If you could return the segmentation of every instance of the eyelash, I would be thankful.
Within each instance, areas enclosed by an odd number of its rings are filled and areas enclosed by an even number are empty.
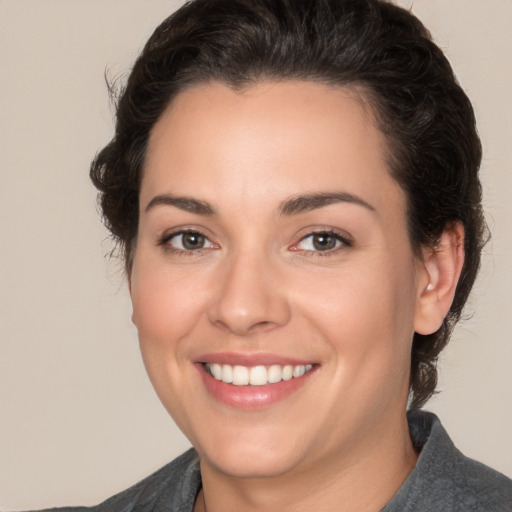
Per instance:
[[[204,247],[192,250],[182,249],[177,248],[170,245],[171,240],[176,237],[183,235],[189,234],[198,236],[202,237],[207,241],[214,246],[207,235],[199,230],[195,229],[184,229],[174,232],[165,234],[158,240],[157,245],[163,247],[165,251],[169,252],[176,255],[182,255],[195,256],[200,254],[204,251],[209,249],[212,247]]]
[[[309,233],[302,237],[296,245],[292,247],[292,251],[301,252],[304,256],[311,257],[328,257],[332,256],[341,250],[352,247],[353,241],[345,235],[345,236],[333,230],[325,229],[321,229]],[[324,251],[318,250],[304,250],[297,247],[303,241],[316,235],[322,235],[332,237],[335,241],[341,243],[336,247]]]
[[[327,257],[331,256],[335,253],[346,248],[352,247],[353,243],[351,239],[333,230],[316,230],[308,233],[299,240],[295,245],[290,248],[293,252],[299,252],[308,257]],[[156,244],[160,246],[166,251],[176,255],[182,255],[195,256],[200,254],[207,250],[218,247],[211,241],[206,234],[196,229],[184,229],[163,235]],[[320,250],[311,250],[299,249],[297,246],[309,238],[316,235],[322,235],[334,238],[336,242],[340,242],[339,246],[324,251]],[[212,245],[209,247],[203,247],[193,250],[181,249],[170,246],[170,241],[176,237],[188,234],[195,235],[203,238]]]

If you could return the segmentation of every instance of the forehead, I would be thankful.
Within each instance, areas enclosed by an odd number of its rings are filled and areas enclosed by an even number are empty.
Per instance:
[[[387,193],[399,187],[389,173],[386,159],[387,149],[385,137],[376,126],[372,112],[360,92],[352,89],[327,86],[316,82],[293,82],[261,83],[239,92],[219,83],[196,86],[181,93],[174,99],[152,130],[148,147],[141,193],[141,205],[159,193],[201,196],[217,201],[232,200],[243,206],[249,203],[262,203],[271,199],[282,200],[279,196],[337,189],[360,195],[364,193],[369,202],[383,202]]]

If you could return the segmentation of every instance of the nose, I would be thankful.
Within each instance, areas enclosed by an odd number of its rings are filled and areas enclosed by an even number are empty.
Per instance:
[[[275,266],[266,258],[255,255],[239,254],[226,264],[219,277],[216,288],[217,292],[209,308],[208,316],[211,323],[219,327],[239,336],[244,336],[273,329],[286,324],[290,318],[290,309],[283,280]]]

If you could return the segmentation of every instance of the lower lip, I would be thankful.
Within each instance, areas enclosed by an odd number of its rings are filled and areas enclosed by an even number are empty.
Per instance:
[[[219,401],[236,408],[249,410],[265,408],[284,400],[298,390],[307,383],[311,374],[315,372],[315,367],[300,377],[291,379],[287,381],[281,381],[277,383],[257,386],[252,385],[237,386],[219,381],[212,377],[204,368],[202,364],[197,365],[203,382],[209,394]]]

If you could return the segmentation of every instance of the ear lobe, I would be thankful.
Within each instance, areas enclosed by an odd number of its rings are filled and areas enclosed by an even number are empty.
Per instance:
[[[423,260],[420,264],[420,275],[418,281],[418,292],[414,323],[415,332],[426,335],[437,331],[441,325],[451,306],[464,261],[464,228],[460,222],[454,222],[445,229],[435,247],[423,249]]]

